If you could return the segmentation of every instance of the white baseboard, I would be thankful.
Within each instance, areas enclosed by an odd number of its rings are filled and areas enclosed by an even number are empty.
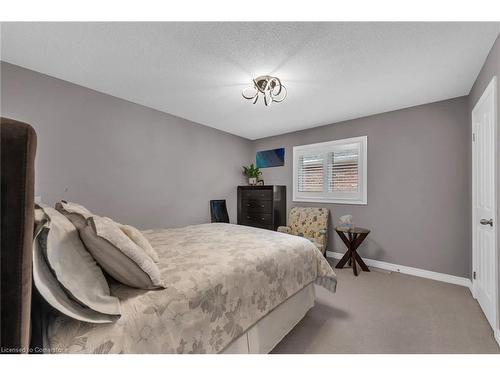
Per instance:
[[[364,262],[369,266],[391,271],[420,277],[439,281],[463,286],[472,289],[472,283],[470,279],[442,273],[411,267],[399,265],[371,259],[363,258]],[[343,253],[328,251],[327,250],[326,255],[339,260],[345,254]],[[496,337],[498,342],[500,339],[500,332]]]

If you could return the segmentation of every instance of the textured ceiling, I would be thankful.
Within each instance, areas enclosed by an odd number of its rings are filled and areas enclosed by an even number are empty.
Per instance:
[[[265,23],[2,23],[1,38],[2,60],[244,137],[254,139],[450,98],[468,94],[471,87],[500,29],[500,23]],[[278,75],[288,89],[288,98],[282,103],[267,108],[261,102],[255,105],[241,97],[241,91],[250,84],[252,78],[264,74]]]

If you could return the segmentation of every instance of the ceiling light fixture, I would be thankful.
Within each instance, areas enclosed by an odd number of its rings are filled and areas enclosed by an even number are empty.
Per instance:
[[[286,98],[287,94],[287,90],[285,87],[277,77],[273,77],[266,75],[257,77],[253,81],[253,86],[247,88],[243,90],[242,95],[245,99],[253,100],[253,105],[257,103],[259,96],[263,96],[264,103],[266,106],[270,106],[272,102],[282,102]]]

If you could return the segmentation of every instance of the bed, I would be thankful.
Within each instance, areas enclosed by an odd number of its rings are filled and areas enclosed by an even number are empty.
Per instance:
[[[164,281],[168,285],[166,289],[147,291],[135,289],[116,283],[111,283],[111,293],[121,300],[122,316],[117,322],[110,324],[92,324],[59,315],[49,318],[45,347],[54,352],[85,353],[173,353],[268,352],[313,305],[314,295],[312,283],[316,282],[332,291],[336,285],[335,275],[317,248],[306,239],[257,228],[220,223],[187,226],[183,228],[144,231],[144,233],[160,257],[159,267]],[[291,322],[267,337],[268,329],[262,329],[259,324],[276,327],[275,320]]]
[[[9,313],[15,314],[29,307],[32,318],[15,319],[15,325],[7,328],[23,333],[22,340],[5,342],[2,332],[2,346],[26,347],[26,330],[31,326],[31,351],[36,352],[59,353],[268,353],[304,316],[314,304],[314,284],[335,292],[336,276],[318,249],[306,239],[272,231],[223,223],[213,223],[170,229],[148,230],[143,232],[160,256],[159,266],[166,288],[159,290],[144,290],[131,288],[110,280],[110,292],[121,300],[121,317],[112,323],[101,324],[82,322],[59,313],[47,307],[40,298],[35,298],[31,309],[31,290],[25,291]],[[26,285],[26,278],[31,282],[31,260],[25,256],[8,260],[20,271]],[[19,242],[10,245],[8,250],[37,255],[38,248],[26,244],[26,239],[21,247]],[[29,201],[23,209],[29,216],[33,206]],[[2,297],[2,319],[6,309],[7,301]],[[13,286],[23,279],[16,277],[9,286]],[[2,261],[6,250],[2,244]],[[5,282],[2,275],[2,289]]]

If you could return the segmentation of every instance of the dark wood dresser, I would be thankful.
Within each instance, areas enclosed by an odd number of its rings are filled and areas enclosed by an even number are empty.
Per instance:
[[[272,230],[276,230],[278,226],[286,226],[286,186],[268,185],[262,186],[238,186],[237,191],[238,198],[237,215],[237,224]]]

